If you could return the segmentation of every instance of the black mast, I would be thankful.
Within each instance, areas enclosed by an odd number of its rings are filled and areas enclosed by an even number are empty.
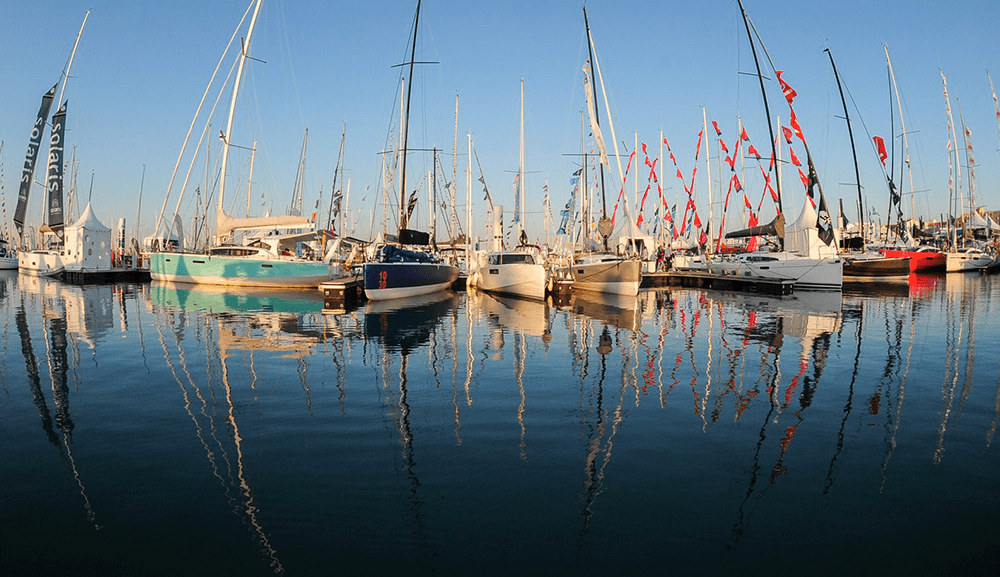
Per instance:
[[[737,0],[739,5],[749,39],[752,52],[754,59],[763,99],[772,150],[772,158],[777,162],[776,145],[774,134],[764,82],[750,27],[748,18],[742,4],[741,0]],[[783,213],[782,204],[782,197],[780,185],[780,179],[775,178],[775,187],[778,198],[778,209],[779,213]]]
[[[607,252],[608,248],[608,238],[612,230],[611,221],[607,213],[603,164],[599,156],[600,176],[600,182],[602,202],[602,216],[598,224],[598,232],[602,235],[604,248]],[[597,80],[595,72],[593,50],[591,39],[591,35],[585,5],[583,8],[587,38],[589,62],[591,71],[591,82],[594,116],[594,123],[599,126],[599,108],[597,102],[596,82]]]
[[[401,194],[400,208],[401,210],[400,231],[406,228],[407,224],[406,197],[406,171],[409,109],[412,98],[410,93],[412,88],[413,70],[415,59],[415,50],[421,0],[418,0],[416,12],[414,20],[413,37],[411,51],[411,57],[409,63],[409,77],[407,81],[406,104],[404,118],[402,151],[403,153],[402,161]]]
[[[862,243],[863,248],[866,242],[865,233],[863,202],[858,163],[857,159],[854,139],[847,107],[840,79],[830,50],[827,48],[823,50],[828,54],[838,87],[844,111],[844,114],[848,129],[854,163],[859,201],[860,222]]]

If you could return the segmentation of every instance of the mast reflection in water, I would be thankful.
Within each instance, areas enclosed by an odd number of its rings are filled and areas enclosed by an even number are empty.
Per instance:
[[[919,277],[903,287],[774,297],[685,289],[646,291],[629,298],[578,294],[556,303],[498,297],[473,291],[367,305],[338,315],[325,312],[319,292],[230,292],[157,283],[74,286],[0,272],[2,487],[0,491],[0,567],[4,574],[384,574],[396,571],[444,575],[598,573],[811,574],[989,572],[1000,554],[994,520],[1000,515],[1000,464],[994,440],[1000,414],[1000,331],[995,331],[1000,277],[981,275]]]

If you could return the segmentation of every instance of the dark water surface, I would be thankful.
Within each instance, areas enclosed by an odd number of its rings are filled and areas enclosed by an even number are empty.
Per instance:
[[[572,298],[568,303],[541,303],[462,293],[411,302],[374,304],[338,314],[324,313],[319,293],[233,295],[154,283],[78,287],[0,272],[0,575],[201,575],[434,574],[445,575],[666,574],[867,575],[920,574],[997,575],[1000,570],[1000,441],[1000,277],[975,274],[914,278],[910,286],[774,297],[684,289],[642,291],[637,299]]]

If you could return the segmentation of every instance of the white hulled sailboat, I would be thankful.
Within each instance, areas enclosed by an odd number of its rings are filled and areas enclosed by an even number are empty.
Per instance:
[[[584,6],[584,13],[589,55],[589,67],[584,68],[585,95],[587,99],[591,131],[600,152],[602,213],[597,229],[603,239],[603,251],[578,251],[570,255],[568,265],[556,268],[552,271],[554,279],[572,279],[572,289],[614,294],[637,295],[642,276],[642,261],[610,252],[608,248],[608,239],[614,232],[614,222],[608,217],[603,178],[605,166],[610,170],[610,164],[603,140],[596,104],[596,83],[601,79],[594,52],[594,44]],[[631,225],[627,199],[623,199],[625,228]],[[617,143],[609,111],[609,124],[611,128],[613,142]],[[584,222],[585,236],[589,229]],[[623,173],[619,160],[619,174]],[[634,236],[624,233],[620,236]],[[584,195],[588,192],[585,184]],[[588,172],[585,166],[583,173]]]
[[[503,231],[503,206],[492,205],[494,220],[492,224],[493,242],[491,250],[484,254],[476,255],[479,260],[470,271],[469,283],[478,289],[490,292],[539,299],[544,299],[548,280],[547,270],[542,262],[541,250],[526,244],[524,235],[525,179],[524,148],[524,83],[521,79],[521,103],[520,148],[517,196],[517,235],[519,239],[519,245],[512,249],[506,250],[504,246]]]

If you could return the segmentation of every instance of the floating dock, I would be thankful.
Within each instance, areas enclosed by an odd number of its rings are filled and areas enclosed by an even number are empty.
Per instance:
[[[323,282],[318,286],[323,294],[324,304],[324,310],[339,311],[356,306],[364,297],[363,284],[361,276],[350,276]]]
[[[752,277],[728,275],[721,275],[705,272],[692,272],[670,271],[667,272],[644,273],[641,284],[642,288],[677,286],[714,289],[715,290],[731,290],[776,295],[789,295],[793,293],[794,280],[775,280]]]
[[[721,275],[704,272],[692,272],[670,271],[667,272],[643,273],[640,288],[650,288],[676,286],[747,292],[775,295],[789,295],[793,293],[794,280],[775,280],[741,276]],[[323,282],[319,286],[324,298],[324,309],[333,312],[355,307],[365,300],[362,278],[358,275]],[[571,294],[573,281],[568,279],[552,281],[549,292],[556,298],[564,298]],[[467,289],[467,275],[462,273],[452,286],[452,290],[461,291]]]
[[[92,284],[122,282],[150,282],[150,272],[148,268],[123,267],[116,267],[109,269],[93,269],[65,270],[55,277],[69,284]]]

